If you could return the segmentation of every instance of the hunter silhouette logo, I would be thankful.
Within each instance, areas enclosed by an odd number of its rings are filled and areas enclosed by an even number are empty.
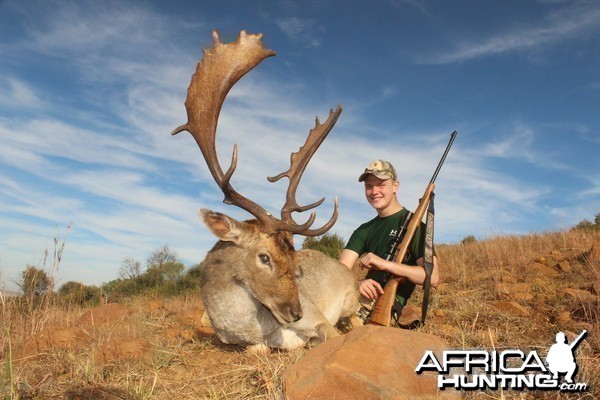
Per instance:
[[[556,333],[556,343],[549,347],[545,364],[535,350],[526,353],[516,349],[509,349],[501,351],[469,350],[447,350],[442,353],[440,358],[430,350],[426,351],[415,371],[418,375],[425,371],[438,371],[438,387],[443,390],[450,388],[458,390],[483,390],[490,389],[495,390],[502,389],[523,390],[527,389],[558,390],[572,392],[579,392],[587,390],[587,384],[573,381],[578,367],[575,357],[575,350],[587,334],[585,330],[569,344],[563,332]],[[565,382],[561,382],[561,375],[565,375]]]
[[[556,333],[556,343],[550,347],[546,360],[549,369],[552,373],[554,379],[559,379],[559,373],[566,373],[566,379],[567,383],[573,383],[573,377],[575,374],[578,366],[575,361],[574,351],[584,337],[587,335],[587,331],[583,330],[581,334],[570,344],[567,344],[566,338],[563,332]]]

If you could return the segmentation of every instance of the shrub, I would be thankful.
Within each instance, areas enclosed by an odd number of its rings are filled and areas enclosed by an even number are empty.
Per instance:
[[[573,229],[578,230],[600,230],[600,213],[595,215],[594,222],[588,221],[590,220],[585,219],[573,227]]]
[[[87,286],[79,282],[73,281],[69,281],[61,286],[58,292],[60,299],[67,304],[74,304],[84,306],[97,306],[100,302],[102,294],[102,290],[95,286]]]
[[[469,235],[462,239],[461,244],[463,245],[467,245],[472,243],[476,243],[477,241],[474,235]]]
[[[304,249],[311,249],[320,251],[332,258],[337,259],[344,248],[345,247],[345,243],[343,238],[337,234],[329,234],[327,233],[323,235],[318,237],[307,237],[304,241],[302,247]]]
[[[50,289],[51,283],[50,279],[44,270],[28,265],[22,273],[21,281],[19,286],[26,298],[35,297],[44,295]]]

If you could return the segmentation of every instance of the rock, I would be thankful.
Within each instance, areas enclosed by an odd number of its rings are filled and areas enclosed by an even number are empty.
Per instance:
[[[558,268],[563,272],[569,272],[573,269],[572,268],[570,264],[569,261],[565,260],[558,262]]]
[[[531,315],[528,309],[517,303],[508,301],[498,301],[490,303],[490,305],[498,310],[502,313],[507,314],[514,316],[520,316],[527,317]]]
[[[525,268],[525,272],[531,274],[536,274],[545,276],[550,277],[557,277],[561,274],[556,270],[546,265],[538,262],[533,262],[535,263],[530,264]]]
[[[529,300],[533,298],[533,296],[531,288],[531,284],[527,283],[497,283],[494,288],[495,294],[497,298],[504,299],[525,300]]]
[[[416,320],[420,320],[422,315],[421,309],[409,304],[404,307],[401,315],[398,321],[398,323],[402,325],[409,324]]]
[[[560,267],[560,264],[565,261],[570,262],[575,262],[575,263],[583,261],[587,258],[594,253],[594,245],[589,250],[575,249],[566,250],[562,251],[556,250],[551,251],[548,255],[536,258],[535,261],[550,267]]]
[[[460,398],[459,393],[455,391],[440,391],[437,387],[437,373],[426,372],[418,375],[415,370],[427,350],[432,350],[439,357],[447,345],[438,337],[420,332],[370,325],[366,325],[353,330],[347,334],[329,340],[319,345],[307,353],[301,360],[287,368],[283,375],[284,387],[286,399],[335,399],[447,399]]]

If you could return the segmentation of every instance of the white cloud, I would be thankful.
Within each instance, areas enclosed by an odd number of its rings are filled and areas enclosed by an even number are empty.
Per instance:
[[[77,60],[84,61],[88,55],[117,55],[135,60],[142,56],[146,58],[152,57],[145,50],[164,41],[165,32],[175,30],[163,16],[133,2],[124,2],[111,0],[102,2],[82,1],[57,4],[49,4],[44,1],[37,2],[38,13],[34,22],[26,26],[28,37],[22,44],[33,51],[58,57],[71,57],[75,55]],[[29,9],[22,11],[33,16]],[[182,24],[178,24],[177,28],[187,28]],[[44,18],[38,18],[43,12]]]
[[[317,34],[323,31],[324,28],[316,25],[316,21],[313,19],[304,19],[296,17],[290,17],[283,19],[278,19],[275,21],[280,30],[293,40],[301,43],[307,47],[319,47],[322,42]]]
[[[445,64],[466,61],[472,59],[511,52],[527,50],[549,46],[562,41],[584,37],[591,31],[597,31],[600,26],[600,9],[597,2],[572,2],[565,6],[548,13],[543,21],[518,25],[489,37],[474,40],[469,39],[457,44],[454,49],[437,53],[431,56],[419,58],[417,61],[422,63]]]
[[[43,107],[44,103],[30,85],[18,79],[10,77],[0,78],[0,105],[4,107],[16,109],[37,109]]]

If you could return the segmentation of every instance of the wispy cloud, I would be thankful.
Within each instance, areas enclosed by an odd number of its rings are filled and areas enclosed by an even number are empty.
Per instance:
[[[303,19],[296,17],[291,17],[283,19],[278,19],[275,21],[280,30],[293,40],[302,44],[307,47],[319,47],[322,42],[319,36],[324,30],[324,28],[317,25],[315,19]]]
[[[417,58],[416,62],[435,64],[446,64],[465,61],[478,58],[512,52],[543,48],[567,40],[584,37],[589,33],[600,29],[600,8],[597,2],[571,2],[566,5],[549,12],[542,21],[514,26],[510,30],[506,30],[481,39],[467,39],[455,45],[453,50],[439,52],[430,56]]]
[[[0,105],[4,107],[24,109],[36,109],[41,107],[45,104],[35,92],[33,88],[24,81],[10,77],[0,78]]]
[[[169,31],[174,30],[174,25],[170,24],[163,16],[143,6],[128,2],[113,1],[97,2],[84,0],[79,2],[71,2],[58,5],[50,5],[42,1],[37,2],[40,10],[46,14],[44,19],[35,18],[35,22],[26,26],[27,38],[21,44],[33,51],[57,57],[66,57],[76,55],[75,60],[86,61],[86,56],[105,55],[125,57],[133,59],[153,57],[145,49],[165,42],[161,38]],[[178,23],[177,28],[183,27]]]

